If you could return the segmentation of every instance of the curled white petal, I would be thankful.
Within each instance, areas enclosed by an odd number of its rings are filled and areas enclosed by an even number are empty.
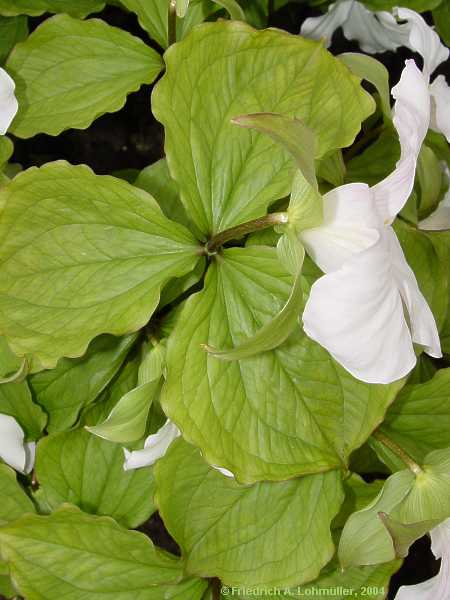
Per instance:
[[[354,256],[339,269],[322,277],[313,284],[303,315],[304,328],[307,335],[327,349],[330,353],[343,367],[357,378],[368,383],[389,383],[403,377],[414,367],[416,360],[409,330],[404,315],[401,297],[392,276],[388,247],[383,237],[376,245]]]
[[[400,20],[408,21],[409,27],[409,40],[405,45],[422,56],[424,61],[424,75],[429,78],[436,68],[449,57],[449,49],[443,45],[438,35],[425,21],[420,14],[411,9],[398,7],[394,11]]]
[[[0,458],[6,463],[18,471],[24,473],[28,473],[32,470],[34,463],[35,444],[33,442],[24,444],[24,433],[16,419],[8,415],[0,414]]]
[[[234,474],[230,471],[229,470],[215,465],[211,465],[212,467],[213,468],[218,471],[223,475],[226,477],[235,479],[234,478]]]
[[[15,84],[13,80],[4,69],[0,68],[0,135],[4,135],[8,129],[18,110],[18,103],[14,93],[15,89]]]
[[[441,558],[440,572],[434,577],[426,581],[416,585],[406,586],[401,586],[394,600],[448,600],[450,597],[450,518],[431,531],[432,550],[436,558]]]
[[[426,353],[436,358],[440,358],[442,355],[438,329],[433,315],[424,297],[420,291],[414,273],[408,264],[396,235],[390,226],[385,233],[386,240],[389,246],[388,250],[392,267],[392,274],[396,284],[409,315],[409,321],[412,339],[414,342],[423,346]]]
[[[450,87],[447,83],[444,76],[440,75],[432,83],[429,88],[431,99],[431,122],[430,126],[433,130],[443,134],[447,139],[450,144]]]
[[[389,50],[393,51],[402,46],[409,40],[409,27],[406,25],[398,24],[395,18],[389,13],[384,11],[380,12],[372,12],[359,2],[355,1],[352,7],[348,18],[343,24],[343,32],[345,37],[349,40],[357,40],[362,51],[369,53],[381,53]]]
[[[179,430],[173,422],[167,419],[166,423],[154,434],[148,436],[144,444],[144,449],[131,452],[124,448],[125,459],[124,470],[130,470],[152,465],[165,454],[171,443],[181,434]]]
[[[375,210],[369,185],[362,183],[352,183],[333,189],[323,197],[323,208],[324,220],[321,226],[303,231],[300,236],[301,240],[311,257],[322,270],[327,273],[341,267],[352,255],[368,248],[377,242],[379,238],[378,228],[380,224],[378,215]]]
[[[444,175],[447,179],[449,187],[444,197],[439,204],[434,212],[424,219],[420,221],[418,225],[420,229],[434,231],[450,229],[450,171],[445,164],[443,171],[444,171]]]
[[[392,95],[396,100],[394,111],[393,123],[398,133],[401,147],[401,155],[394,171],[387,177],[372,188],[378,211],[386,223],[391,223],[406,202],[413,188],[418,155],[430,123],[430,98],[427,80],[417,67],[413,60],[407,60],[399,82],[392,90]]]
[[[330,5],[327,13],[322,16],[309,18],[305,20],[301,27],[300,34],[305,37],[318,40],[324,39],[327,48],[331,45],[333,33],[346,22],[355,0],[339,0],[334,4]]]

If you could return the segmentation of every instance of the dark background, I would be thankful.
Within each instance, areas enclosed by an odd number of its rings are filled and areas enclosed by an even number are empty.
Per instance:
[[[162,126],[152,117],[150,100],[151,86],[143,86],[140,91],[130,95],[123,109],[116,113],[104,115],[98,119],[86,130],[69,130],[56,137],[40,134],[29,140],[14,139],[15,151],[11,162],[18,162],[25,168],[58,159],[65,159],[74,164],[87,163],[97,174],[106,174],[129,169],[140,170],[162,157],[164,140]],[[424,537],[413,545],[401,569],[392,579],[388,598],[392,600],[399,586],[417,583],[426,580],[439,571],[439,561],[435,561],[430,549],[429,539]],[[306,17],[317,15],[321,12],[301,2],[288,4],[271,15],[269,25],[287,30],[295,34],[299,32],[301,24]],[[136,35],[157,49],[161,50],[139,26],[134,14],[128,14],[116,7],[108,7],[101,13],[95,16]],[[176,543],[171,539],[158,515],[154,515],[141,529],[151,537],[155,543],[174,553],[180,553]],[[399,80],[405,59],[414,56],[407,49],[401,49],[395,53],[389,52],[375,56],[388,67],[392,86]],[[331,51],[336,54],[347,51],[359,51],[358,44],[347,41],[339,30],[334,36]],[[32,31],[46,16],[29,19]],[[449,80],[450,65],[442,65],[436,73],[444,73]],[[419,65],[422,60],[416,56]]]

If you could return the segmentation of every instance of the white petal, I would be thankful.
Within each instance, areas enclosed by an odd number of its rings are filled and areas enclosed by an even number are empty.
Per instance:
[[[303,315],[304,331],[313,339],[326,348],[343,367],[357,378],[368,383],[389,383],[403,377],[414,367],[416,360],[409,330],[404,317],[402,301],[392,277],[387,244],[383,236],[376,245],[354,256],[337,271],[327,274],[314,283]]]
[[[333,189],[323,197],[324,222],[321,226],[303,231],[300,236],[301,240],[311,257],[324,272],[334,271],[341,267],[343,263],[356,253],[366,249],[378,241],[379,235],[377,229],[380,225],[380,219],[374,208],[372,194],[369,187],[362,183],[352,183]]]
[[[125,459],[124,470],[129,470],[152,465],[165,454],[170,445],[181,433],[174,423],[167,419],[166,423],[154,434],[150,435],[146,440],[144,445],[144,449],[131,452],[124,448]]]
[[[392,90],[392,95],[396,99],[393,122],[399,136],[401,151],[401,155],[394,172],[372,188],[378,210],[385,221],[390,223],[405,204],[413,188],[418,154],[430,123],[430,97],[427,82],[423,75],[412,60],[407,60],[399,82]]]
[[[229,470],[215,465],[211,465],[212,467],[213,468],[221,473],[225,476],[229,478],[233,478],[234,480],[234,474],[230,471]]]
[[[368,53],[381,53],[390,50],[395,50],[399,47],[405,45],[409,38],[409,26],[398,24],[394,17],[388,12],[373,12],[369,10],[361,3],[355,1],[348,18],[343,24],[343,32],[346,38],[350,40],[357,40],[362,50]]]
[[[24,473],[29,472],[27,462],[27,453],[24,444],[24,433],[16,419],[8,415],[0,414],[0,458],[6,463],[18,471]]]
[[[423,346],[426,352],[431,356],[438,358],[442,357],[439,335],[434,317],[424,297],[420,291],[414,273],[407,263],[405,256],[398,240],[393,230],[389,227],[386,233],[386,239],[389,244],[390,260],[392,264],[392,273],[409,314],[410,328],[413,341]]]
[[[443,134],[450,144],[450,88],[447,84],[444,75],[439,75],[430,86],[429,89],[431,97],[431,124],[430,126],[433,130]]]
[[[339,0],[334,4],[330,5],[328,11],[325,15],[317,17],[312,17],[305,20],[301,27],[300,34],[304,37],[318,40],[325,39],[326,47],[330,46],[333,34],[348,18],[354,0]]]
[[[9,127],[17,112],[18,108],[18,103],[14,94],[15,84],[13,80],[4,69],[0,68],[0,135],[4,135]]]
[[[435,528],[431,532],[432,546],[432,550],[436,558],[441,558],[441,565],[439,574],[432,578],[420,584],[411,586],[401,586],[394,600],[449,600],[450,596],[450,518],[446,521]]]
[[[408,22],[410,29],[409,41],[406,45],[412,50],[419,53],[423,57],[424,63],[424,74],[428,79],[438,65],[447,60],[449,56],[449,49],[444,46],[436,32],[427,24],[420,14],[408,8],[398,8],[393,10],[399,18]]]

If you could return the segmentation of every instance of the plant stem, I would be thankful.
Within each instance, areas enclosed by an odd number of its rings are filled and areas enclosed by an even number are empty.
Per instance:
[[[416,475],[423,473],[422,468],[399,446],[395,442],[380,431],[377,430],[372,433],[372,436],[388,448],[401,459],[410,470]]]
[[[284,212],[278,213],[271,213],[263,217],[258,218],[220,232],[215,235],[206,243],[205,248],[207,254],[213,254],[223,245],[227,242],[235,239],[239,239],[249,233],[257,231],[263,230],[277,224],[286,224],[288,221],[288,215]]]
[[[168,15],[168,40],[169,46],[176,42],[176,26],[177,20],[176,22],[177,17],[176,10],[176,0],[169,0]]]

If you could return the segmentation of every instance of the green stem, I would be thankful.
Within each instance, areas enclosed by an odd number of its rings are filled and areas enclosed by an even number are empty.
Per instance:
[[[213,254],[222,246],[229,241],[242,238],[249,233],[266,229],[277,224],[286,224],[288,221],[288,215],[284,212],[279,213],[271,213],[267,215],[239,225],[223,231],[213,236],[205,245],[206,254]]]
[[[177,21],[176,4],[176,0],[169,0],[168,17],[168,40],[169,46],[176,42],[176,25]]]
[[[388,448],[401,459],[410,470],[416,475],[423,473],[422,468],[408,455],[404,449],[403,449],[392,440],[379,430],[377,430],[372,433],[372,436]]]

